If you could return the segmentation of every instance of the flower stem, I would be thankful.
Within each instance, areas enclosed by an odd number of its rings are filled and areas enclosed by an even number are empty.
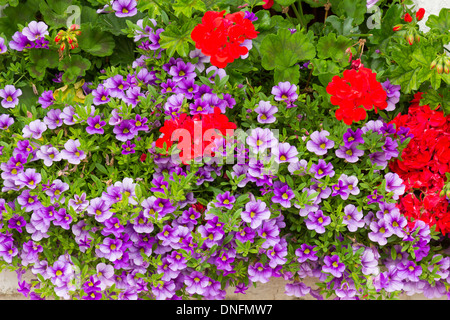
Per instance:
[[[300,0],[297,5],[298,5],[298,9],[297,10],[297,6],[294,4],[291,5],[296,16],[300,23],[302,27],[305,27],[305,23],[303,13],[302,5]]]

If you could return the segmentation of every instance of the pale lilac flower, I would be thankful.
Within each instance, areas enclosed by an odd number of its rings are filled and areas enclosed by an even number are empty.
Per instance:
[[[184,283],[186,286],[186,291],[190,294],[197,294],[201,295],[204,294],[207,289],[207,287],[209,283],[209,278],[198,271],[194,271],[188,275],[186,275],[184,279]]]
[[[63,120],[61,116],[62,112],[60,109],[52,109],[48,111],[46,116],[43,118],[45,124],[47,125],[48,129],[52,129],[52,130],[62,126],[63,122]]]
[[[359,149],[357,149],[357,145],[358,144],[354,143],[352,145],[348,147],[344,146],[340,146],[335,152],[337,157],[343,159],[348,162],[351,163],[355,163],[360,160],[358,158],[364,155],[364,151]]]
[[[37,22],[38,21],[32,21],[22,30],[22,34],[27,37],[29,41],[34,41],[49,34],[48,29],[48,27],[46,23],[41,21]]]
[[[1,37],[0,38],[0,54],[2,54],[6,52],[7,50],[6,44],[5,43],[5,39]]]
[[[387,95],[387,106],[384,111],[391,111],[395,110],[395,105],[399,102],[400,98],[400,94],[401,86],[399,85],[394,85],[388,80],[386,80],[386,81],[382,83],[382,88],[386,91]]]
[[[422,267],[417,265],[414,261],[408,261],[406,262],[397,264],[397,274],[400,279],[405,280],[416,282],[420,280],[419,277],[422,273]]]
[[[13,108],[18,105],[19,102],[18,97],[22,95],[22,91],[21,89],[17,89],[12,85],[7,85],[2,89],[0,91],[0,97],[4,99],[1,102],[2,107],[7,108]]]
[[[295,146],[291,146],[289,143],[285,142],[284,143],[280,143],[275,147],[272,149],[272,153],[275,158],[275,162],[280,163],[286,163],[284,162],[294,163],[298,162],[298,152]]]
[[[0,130],[6,130],[15,122],[13,118],[8,114],[0,114]]]
[[[311,287],[308,286],[302,282],[295,282],[293,283],[287,283],[285,286],[285,294],[289,296],[301,297],[305,296],[311,292]]]
[[[113,262],[116,260],[121,258],[123,254],[122,248],[123,244],[123,241],[119,239],[115,239],[107,237],[106,237],[96,250],[96,254],[100,257],[103,257]]]
[[[86,158],[86,154],[81,150],[79,148],[81,144],[77,138],[77,140],[69,139],[64,145],[65,149],[61,151],[61,157],[69,162],[69,163],[74,164],[79,164],[82,160]]]
[[[129,17],[133,16],[137,14],[137,1],[135,0],[113,0],[111,6],[114,11],[116,16],[121,18],[124,17]]]
[[[275,106],[271,105],[269,101],[265,101],[261,100],[258,105],[258,106],[254,111],[258,113],[257,120],[258,122],[263,124],[272,123],[276,121],[276,119],[274,115],[278,110],[279,109]]]
[[[108,219],[114,214],[110,211],[110,207],[108,203],[102,199],[100,198],[95,198],[91,200],[90,199],[90,203],[86,210],[88,215],[94,216],[95,220],[99,222],[103,222]]]
[[[276,97],[273,98],[277,101],[286,101],[284,102],[290,101],[294,101],[298,98],[298,94],[296,93],[297,87],[296,85],[289,83],[291,82],[285,81],[287,82],[279,82],[278,85],[274,86],[272,89],[271,93]]]
[[[89,202],[90,201],[86,200],[86,193],[84,193],[80,196],[79,196],[76,194],[75,194],[73,199],[70,199],[68,203],[75,211],[75,212],[79,213],[85,210],[89,204]]]
[[[36,173],[36,169],[28,168],[23,172],[19,174],[18,174],[16,182],[15,180],[15,185],[20,187],[20,188],[24,187],[28,187],[30,189],[35,189],[37,186],[41,181],[41,174],[37,172]]]
[[[272,270],[269,266],[265,266],[260,262],[258,262],[253,265],[248,266],[248,277],[252,282],[256,282],[267,283],[272,275]]]
[[[242,220],[250,224],[250,228],[255,229],[257,228],[262,224],[263,220],[266,220],[270,218],[270,211],[266,207],[266,203],[259,199],[255,200],[257,201],[252,201],[248,202],[245,206],[245,210],[241,211],[241,216]]]
[[[404,229],[407,225],[407,221],[405,217],[401,214],[399,210],[396,210],[391,212],[384,215],[383,219],[385,220],[387,228],[391,233],[396,235],[401,238],[403,238],[405,234],[405,230]]]
[[[201,72],[205,69],[204,63],[209,63],[210,61],[210,56],[207,56],[202,53],[200,49],[195,49],[189,53],[189,56],[191,59],[198,58],[198,59],[197,63],[194,64],[195,68]]]
[[[334,147],[334,141],[327,138],[330,134],[328,131],[324,130],[320,131],[316,131],[314,132],[310,135],[310,139],[306,144],[308,151],[313,152],[317,155],[324,155],[326,154],[328,149],[330,149]]]
[[[389,194],[389,192],[393,192],[394,193],[392,197],[394,200],[398,200],[400,196],[404,194],[405,190],[405,185],[403,184],[403,180],[401,179],[397,173],[394,173],[390,172],[385,175],[386,185],[386,190]]]
[[[23,131],[23,137],[26,138],[40,139],[41,138],[43,133],[47,130],[47,125],[43,122],[38,119],[31,122],[23,128],[22,133]]]
[[[347,204],[344,209],[344,214],[343,223],[345,226],[346,224],[349,231],[353,232],[357,231],[358,228],[362,228],[365,224],[364,220],[362,220],[363,216],[363,215],[362,211],[358,210],[353,204]]]
[[[367,233],[370,240],[376,242],[380,245],[385,245],[387,242],[387,238],[391,236],[393,234],[392,233],[387,224],[385,220],[381,219],[379,220],[375,220],[371,222],[369,226],[371,231],[371,232]]]
[[[246,139],[247,144],[252,147],[252,150],[257,153],[265,151],[268,148],[276,146],[277,142],[271,130],[267,128],[264,129],[260,128],[256,128],[251,131],[250,137],[249,135]]]

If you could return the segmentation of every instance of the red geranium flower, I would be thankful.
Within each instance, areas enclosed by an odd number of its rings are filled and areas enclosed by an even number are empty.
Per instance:
[[[177,142],[177,148],[182,151],[179,156],[183,163],[186,164],[191,160],[205,156],[214,156],[215,139],[222,137],[226,137],[230,132],[227,130],[234,130],[237,128],[236,124],[229,122],[227,116],[221,113],[220,109],[216,106],[214,113],[206,114],[199,114],[195,115],[191,118],[186,114],[181,114],[179,118],[166,120],[160,131],[163,135],[155,142],[156,147],[166,150],[166,156],[174,141]]]
[[[442,111],[431,109],[428,105],[420,106],[422,93],[417,93],[411,103],[406,115],[398,115],[391,123],[395,124],[397,129],[401,127],[409,128],[413,137],[406,148],[402,150],[401,161],[395,160],[389,164],[391,170],[396,173],[402,178],[405,185],[405,193],[399,200],[398,206],[404,216],[409,218],[423,221],[430,226],[436,226],[436,230],[444,235],[450,232],[450,213],[449,204],[446,198],[439,196],[446,182],[445,172],[450,172],[450,116],[445,117]]]
[[[245,40],[256,38],[258,33],[250,20],[244,18],[245,13],[240,11],[232,14],[227,14],[224,18],[225,10],[220,12],[212,11],[207,11],[202,19],[202,23],[196,26],[191,33],[191,38],[196,44],[196,48],[201,50],[203,54],[211,57],[210,63],[219,68],[225,68],[227,64],[232,62],[239,57],[248,53],[248,49],[243,44]]]
[[[369,69],[362,66],[357,69],[344,70],[342,78],[338,76],[334,76],[326,89],[331,96],[330,102],[334,105],[339,106],[335,113],[337,119],[342,120],[348,125],[366,119],[366,110],[374,109],[377,114],[378,109],[383,111],[387,106],[387,95],[381,84],[376,79],[376,74]]]

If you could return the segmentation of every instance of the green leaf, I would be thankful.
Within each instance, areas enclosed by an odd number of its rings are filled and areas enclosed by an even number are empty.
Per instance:
[[[29,55],[30,60],[28,64],[28,68],[30,75],[38,80],[42,80],[44,78],[47,68],[54,68],[58,65],[58,61],[59,57],[57,52],[52,50],[30,50]]]
[[[427,20],[425,24],[432,30],[435,30],[442,34],[448,33],[450,29],[450,8],[442,8],[439,13],[439,16],[434,15],[430,15]]]
[[[197,10],[202,12],[206,12],[206,7],[205,3],[201,0],[176,0],[176,3],[172,5],[173,8],[176,16],[178,17],[180,14],[184,14],[186,17],[191,18],[193,11]]]
[[[297,1],[295,0],[276,0],[276,4],[277,3],[282,6],[286,7],[290,5],[295,3]]]
[[[283,77],[290,79],[294,83],[298,83],[299,69],[292,66],[301,61],[313,59],[316,53],[314,45],[310,42],[310,37],[302,32],[297,32],[293,34],[287,29],[279,29],[276,35],[272,34],[265,37],[261,44],[260,50],[262,59],[261,62],[262,66],[267,70],[271,70],[275,69],[275,82],[283,81]]]
[[[66,84],[75,82],[79,76],[84,76],[86,71],[90,68],[91,64],[89,60],[78,55],[74,55],[72,56],[68,56],[63,59],[59,63],[58,69],[64,72],[62,79]]]
[[[327,18],[326,22],[327,24],[329,23],[333,29],[341,35],[348,36],[352,34],[350,33],[355,33],[359,30],[358,28],[353,26],[353,18],[344,19],[339,17],[335,15],[332,15]]]
[[[46,0],[39,2],[39,10],[42,14],[44,18],[46,23],[51,26],[57,28],[67,27],[67,20],[73,15],[72,12],[66,12],[69,6],[72,5],[72,0],[61,1],[59,0]]]
[[[341,63],[346,62],[348,63],[347,55],[345,51],[353,44],[353,40],[350,39],[340,34],[337,38],[335,33],[329,33],[329,34],[320,38],[317,45],[317,57],[321,59],[331,58],[334,61]]]
[[[101,31],[97,28],[93,28],[90,24],[82,25],[82,34],[78,38],[78,42],[80,49],[86,52],[95,56],[101,56],[99,57],[109,56],[112,54],[115,46],[115,42],[113,36],[109,33]]]
[[[366,0],[330,0],[331,5],[332,3],[331,9],[336,15],[346,17],[344,18],[348,19],[352,18],[354,24],[359,25],[363,22],[365,18],[365,14],[367,10],[367,4]]]
[[[173,23],[166,27],[164,31],[160,35],[160,44],[161,48],[166,49],[167,56],[172,57],[176,51],[181,57],[186,57],[190,51],[190,47],[189,44],[194,44],[190,36],[196,22],[193,20],[189,20],[191,21],[185,23],[181,23],[181,26],[177,25],[177,23]]]

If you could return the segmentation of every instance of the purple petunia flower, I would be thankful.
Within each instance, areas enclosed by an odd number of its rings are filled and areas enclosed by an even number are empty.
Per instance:
[[[389,192],[393,192],[394,193],[392,197],[394,200],[398,200],[400,195],[404,194],[405,190],[405,185],[403,184],[403,180],[401,179],[397,173],[394,173],[390,172],[385,175],[386,185],[386,190],[389,194]]]
[[[298,96],[297,92],[296,94],[297,86],[287,81],[285,82],[279,82],[278,85],[274,86],[272,89],[271,93],[276,97],[273,98],[277,101],[291,102],[295,101],[298,97]]]
[[[126,141],[126,143],[122,145],[122,152],[120,152],[124,155],[131,154],[135,153],[135,149],[136,145],[131,143],[130,141]]]
[[[331,189],[332,191],[331,196],[338,196],[338,195],[344,200],[346,200],[348,198],[349,194],[348,187],[343,180],[338,180],[338,183],[334,185],[332,185]]]
[[[195,79],[197,75],[195,72],[195,66],[191,63],[189,62],[185,63],[185,62],[181,60],[176,63],[176,65],[171,66],[168,72],[168,74],[172,76],[173,81],[177,82],[184,79],[188,80],[189,79]]]
[[[377,203],[381,203],[383,198],[383,196],[382,195],[378,195],[378,191],[379,190],[375,189],[372,194],[368,195],[367,198],[369,199],[368,204]]]
[[[275,162],[279,163],[283,163],[287,162],[291,163],[295,163],[299,161],[297,156],[298,152],[295,146],[291,146],[289,143],[285,142],[286,143],[279,143],[276,147],[272,149],[272,153],[275,158]]]
[[[216,198],[218,202],[215,203],[215,206],[218,207],[224,207],[229,210],[231,210],[235,201],[236,200],[234,196],[230,194],[230,191],[226,191],[225,193],[219,194],[218,194]]]
[[[46,108],[50,106],[54,103],[55,99],[54,98],[52,89],[47,91],[44,91],[41,95],[38,100],[38,103],[41,104],[42,108]]]
[[[38,119],[31,122],[23,128],[22,133],[23,131],[23,137],[26,138],[40,139],[41,138],[43,133],[47,130],[47,125],[43,122]]]
[[[12,36],[12,40],[9,43],[10,48],[17,51],[22,51],[26,48],[31,48],[33,45],[33,43],[24,35],[20,32],[18,31]]]
[[[105,80],[103,87],[109,90],[109,96],[117,98],[123,98],[125,94],[125,91],[129,89],[130,85],[127,81],[124,80],[123,76],[122,76],[118,74]]]
[[[326,130],[322,130],[321,132],[317,131],[313,132],[310,136],[310,140],[307,142],[306,146],[308,150],[308,151],[313,152],[317,155],[322,155],[326,154],[328,149],[330,149],[334,147],[334,141],[327,138],[328,137],[330,133]]]
[[[252,150],[257,153],[262,152],[263,152],[268,148],[270,148],[276,146],[277,142],[271,130],[266,128],[264,129],[260,128],[256,128],[251,131],[250,137],[249,135],[246,139],[247,144],[252,148]]]
[[[49,110],[43,120],[45,121],[43,122],[47,125],[48,129],[52,129],[52,130],[62,126],[63,122],[63,120],[61,116],[62,115],[62,111],[59,109],[53,109]]]
[[[285,286],[285,294],[289,296],[301,297],[305,296],[311,292],[311,287],[307,286],[305,283],[301,282],[296,282],[292,283],[287,283]]]
[[[349,127],[345,133],[344,132],[343,138],[345,147],[349,147],[354,144],[361,144],[365,142],[363,138],[362,139],[363,131],[359,128],[357,128],[356,131],[354,131],[350,128]]]
[[[23,187],[27,187],[34,190],[41,181],[41,174],[36,172],[36,169],[34,169],[28,168],[17,176],[17,180],[14,181],[15,185],[21,188]]]
[[[277,106],[272,106],[269,101],[260,101],[257,108],[256,107],[254,111],[258,113],[257,120],[260,123],[265,124],[269,123],[273,123],[277,120],[274,116],[274,115],[278,110]]]
[[[190,294],[200,294],[200,295],[204,294],[207,289],[207,287],[209,283],[209,278],[198,271],[194,271],[188,275],[186,275],[184,279],[184,283],[186,286],[185,290]]]
[[[0,130],[7,130],[14,122],[14,118],[7,114],[0,114]]]
[[[4,87],[5,88],[0,90],[0,97],[4,99],[2,101],[1,103],[2,107],[7,108],[13,108],[18,105],[19,102],[18,97],[22,95],[22,91],[21,89],[17,89],[12,85],[7,85]]]
[[[367,233],[370,240],[376,242],[380,245],[385,245],[387,242],[387,238],[391,236],[392,234],[385,220],[381,219],[380,220],[376,220],[371,222],[369,226],[371,231],[371,232]]]
[[[335,173],[333,169],[333,164],[332,166],[331,162],[327,164],[323,159],[319,159],[318,164],[312,164],[311,169],[311,170],[314,174],[315,179],[320,179],[326,176],[334,177]]]
[[[137,14],[137,1],[135,0],[114,0],[112,3],[111,7],[114,11],[116,16],[121,18],[124,17],[129,17],[133,16]]]
[[[96,115],[96,116],[87,118],[87,122],[88,126],[86,127],[86,131],[90,134],[103,134],[104,132],[103,126],[107,125],[106,124],[106,122],[102,120],[101,119],[100,115]]]
[[[334,277],[339,278],[341,277],[346,268],[344,263],[339,262],[339,259],[340,260],[338,255],[334,255],[330,256],[325,256],[324,260],[324,264],[322,267],[322,272],[331,273]]]
[[[0,38],[0,54],[2,54],[6,52],[7,50],[6,44],[5,43],[5,39],[1,37]]]
[[[99,105],[107,103],[110,101],[109,94],[110,96],[110,89],[109,89],[102,85],[99,85],[97,88],[92,91],[92,94],[94,97],[93,101],[94,105]]]
[[[138,132],[133,124],[133,120],[124,120],[114,127],[113,131],[116,135],[116,139],[123,142],[130,140],[134,138]]]
[[[254,229],[258,228],[264,220],[270,219],[270,211],[266,207],[266,203],[259,199],[257,200],[248,202],[245,206],[245,210],[241,211],[241,216],[242,220],[250,224],[250,228]]]
[[[276,181],[273,186],[274,188],[273,193],[274,191],[274,195],[271,199],[273,203],[278,203],[285,208],[290,208],[291,206],[291,199],[293,199],[295,195],[294,194],[293,190],[288,186],[288,184],[283,183],[280,181]]]
[[[269,266],[265,266],[260,262],[258,262],[253,265],[248,266],[248,277],[252,282],[256,282],[267,283],[272,275],[272,270]]]
[[[359,149],[357,149],[357,143],[353,143],[352,145],[348,147],[344,146],[340,146],[335,152],[337,157],[343,159],[348,162],[351,163],[356,163],[363,154],[364,156],[364,151]]]
[[[392,210],[394,211],[388,213],[384,215],[383,219],[385,220],[387,228],[391,233],[396,235],[401,238],[405,237],[405,232],[404,228],[406,227],[407,223],[407,221],[405,217],[401,214],[399,210]]]
[[[362,211],[358,210],[353,204],[349,204],[345,206],[344,211],[343,224],[348,226],[347,227],[350,232],[355,232],[358,228],[362,228],[365,224],[364,220],[361,219],[363,219],[363,215]]]
[[[64,145],[65,149],[61,151],[61,157],[69,162],[69,163],[74,164],[79,164],[82,160],[86,158],[86,154],[81,150],[77,148],[79,148],[81,144],[77,138],[77,140],[69,139]]]
[[[44,161],[44,165],[48,166],[48,167],[52,165],[54,161],[59,161],[63,158],[62,157],[59,151],[54,147],[50,145],[42,145],[39,150],[36,151],[36,155],[38,159],[40,159]]]
[[[295,250],[295,255],[298,257],[297,260],[300,264],[308,260],[312,261],[316,261],[319,259],[318,258],[316,254],[317,252],[313,250],[318,246],[313,246],[306,244],[302,244],[299,248]]]
[[[195,49],[189,53],[189,56],[191,59],[198,58],[197,63],[194,64],[195,68],[202,73],[205,68],[204,63],[209,63],[210,61],[210,56],[207,56],[202,53],[200,49]]]
[[[323,214],[322,210],[316,210],[318,211],[313,211],[309,213],[307,218],[305,221],[306,225],[309,230],[314,230],[318,233],[321,234],[325,232],[325,226],[329,225],[331,223],[331,219],[330,217]]]
[[[22,30],[22,34],[27,37],[29,41],[34,41],[49,34],[47,24],[41,21],[37,22],[38,21],[32,21]]]
[[[123,241],[119,239],[115,239],[107,237],[106,237],[96,250],[96,254],[100,257],[103,257],[113,262],[116,260],[121,258],[123,254],[122,248],[123,244]]]
[[[395,110],[395,104],[399,102],[400,98],[400,94],[401,86],[399,85],[394,85],[388,80],[386,80],[386,81],[382,83],[382,88],[386,91],[387,95],[387,106],[385,110],[386,111],[391,111]]]

